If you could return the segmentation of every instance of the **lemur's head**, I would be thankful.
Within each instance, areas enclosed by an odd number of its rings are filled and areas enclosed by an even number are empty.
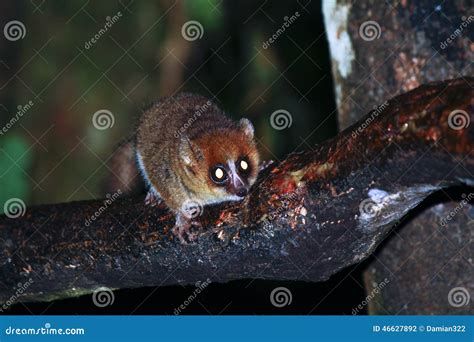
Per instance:
[[[259,156],[254,139],[254,127],[248,119],[243,118],[233,128],[221,128],[206,133],[194,140],[182,136],[180,147],[180,154],[185,164],[187,177],[186,185],[192,190],[203,195],[203,203],[209,203],[230,200],[239,200],[246,196],[250,187],[254,184],[257,177],[259,165]]]

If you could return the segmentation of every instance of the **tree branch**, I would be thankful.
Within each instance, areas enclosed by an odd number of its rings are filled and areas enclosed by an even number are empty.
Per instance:
[[[374,250],[400,218],[430,194],[443,187],[460,184],[473,184],[473,130],[468,128],[454,129],[453,111],[468,120],[472,120],[474,91],[470,84],[474,79],[470,78],[442,82],[426,85],[384,103],[357,123],[334,138],[307,152],[291,154],[280,165],[271,165],[263,171],[247,199],[239,203],[227,203],[205,208],[203,215],[198,218],[203,227],[197,242],[183,246],[171,233],[175,218],[163,207],[145,207],[142,197],[111,199],[109,203],[99,200],[30,207],[21,218],[0,217],[1,258],[0,275],[0,302],[12,297],[20,284],[32,279],[19,301],[53,300],[88,293],[102,285],[113,289],[176,284],[189,284],[208,279],[220,282],[244,278],[285,279],[323,281],[341,269],[364,259]]]

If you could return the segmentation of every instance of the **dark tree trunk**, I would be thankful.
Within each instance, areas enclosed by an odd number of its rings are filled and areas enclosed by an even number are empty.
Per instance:
[[[460,77],[467,87],[474,87],[473,80],[467,77],[473,75],[474,44],[474,31],[464,25],[473,19],[471,1],[440,2],[428,0],[422,1],[367,1],[361,2],[328,0],[323,3],[333,62],[333,70],[336,86],[340,125],[344,128],[356,121],[368,110],[397,94],[403,93],[427,82]],[[474,270],[472,258],[474,254],[471,205],[460,201],[472,196],[472,188],[465,187],[456,192],[443,192],[438,201],[434,199],[407,222],[402,222],[390,240],[375,255],[365,275],[368,294],[379,292],[375,300],[370,301],[370,312],[380,314],[445,314],[474,313],[473,305],[450,305],[449,299],[453,300],[454,288],[463,288],[457,293],[467,298],[474,292]],[[390,282],[382,291],[377,291],[378,285],[386,279]],[[455,212],[455,217],[446,224],[441,224],[442,220]],[[473,133],[472,124],[464,128],[471,137]],[[394,172],[404,171],[403,165],[394,167]],[[421,166],[417,160],[411,167],[417,169]],[[452,172],[464,166],[453,165]],[[469,173],[473,172],[472,167],[465,170]],[[466,118],[472,117],[472,109]]]

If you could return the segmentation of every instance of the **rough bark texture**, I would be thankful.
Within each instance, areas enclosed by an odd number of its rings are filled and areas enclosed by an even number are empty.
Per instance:
[[[291,155],[278,165],[271,165],[262,172],[249,197],[241,203],[230,203],[204,208],[204,214],[198,218],[203,227],[196,242],[183,246],[170,233],[175,220],[164,207],[144,207],[142,197],[110,199],[105,203],[101,200],[31,207],[19,218],[0,217],[1,260],[0,273],[0,301],[10,300],[18,286],[24,287],[23,296],[12,299],[26,301],[51,300],[88,293],[100,286],[119,288],[193,283],[208,279],[220,282],[244,278],[289,279],[323,281],[342,268],[361,261],[373,252],[395,223],[427,196],[441,188],[474,181],[470,172],[474,163],[471,153],[474,145],[472,130],[453,130],[448,123],[449,114],[457,108],[473,114],[473,89],[462,79],[424,86],[391,100],[377,114],[369,113],[362,121],[311,151]]]
[[[341,1],[335,2],[327,0],[324,6],[333,63],[333,73],[335,78],[340,125],[344,128],[362,117],[365,111],[393,96],[407,91],[428,82],[461,76],[468,87],[474,87],[474,83],[467,76],[473,76],[474,43],[474,31],[468,26],[472,24],[472,1],[440,2],[431,0],[390,2],[370,1],[359,2]],[[462,198],[458,196],[458,202],[435,203],[427,207],[408,223],[399,227],[398,234],[379,250],[366,274],[367,293],[379,292],[376,300],[371,302],[370,313],[441,314],[474,313],[472,302],[459,307],[450,305],[448,301],[449,291],[455,287],[461,287],[474,296],[474,270],[472,258],[474,254],[472,223],[472,207],[459,202]],[[456,218],[443,227],[439,225],[441,220],[452,214],[457,207]],[[387,279],[391,282],[381,291],[377,291],[377,285]],[[465,188],[459,191],[467,196],[474,190]],[[471,126],[464,128],[472,133],[472,119]],[[465,170],[472,175],[473,168]],[[414,169],[420,165],[415,161]]]

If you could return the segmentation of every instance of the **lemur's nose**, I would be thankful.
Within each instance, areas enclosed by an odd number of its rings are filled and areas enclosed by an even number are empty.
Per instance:
[[[246,188],[245,187],[241,187],[241,188],[236,189],[236,195],[240,197],[242,197],[246,196],[248,192]]]

